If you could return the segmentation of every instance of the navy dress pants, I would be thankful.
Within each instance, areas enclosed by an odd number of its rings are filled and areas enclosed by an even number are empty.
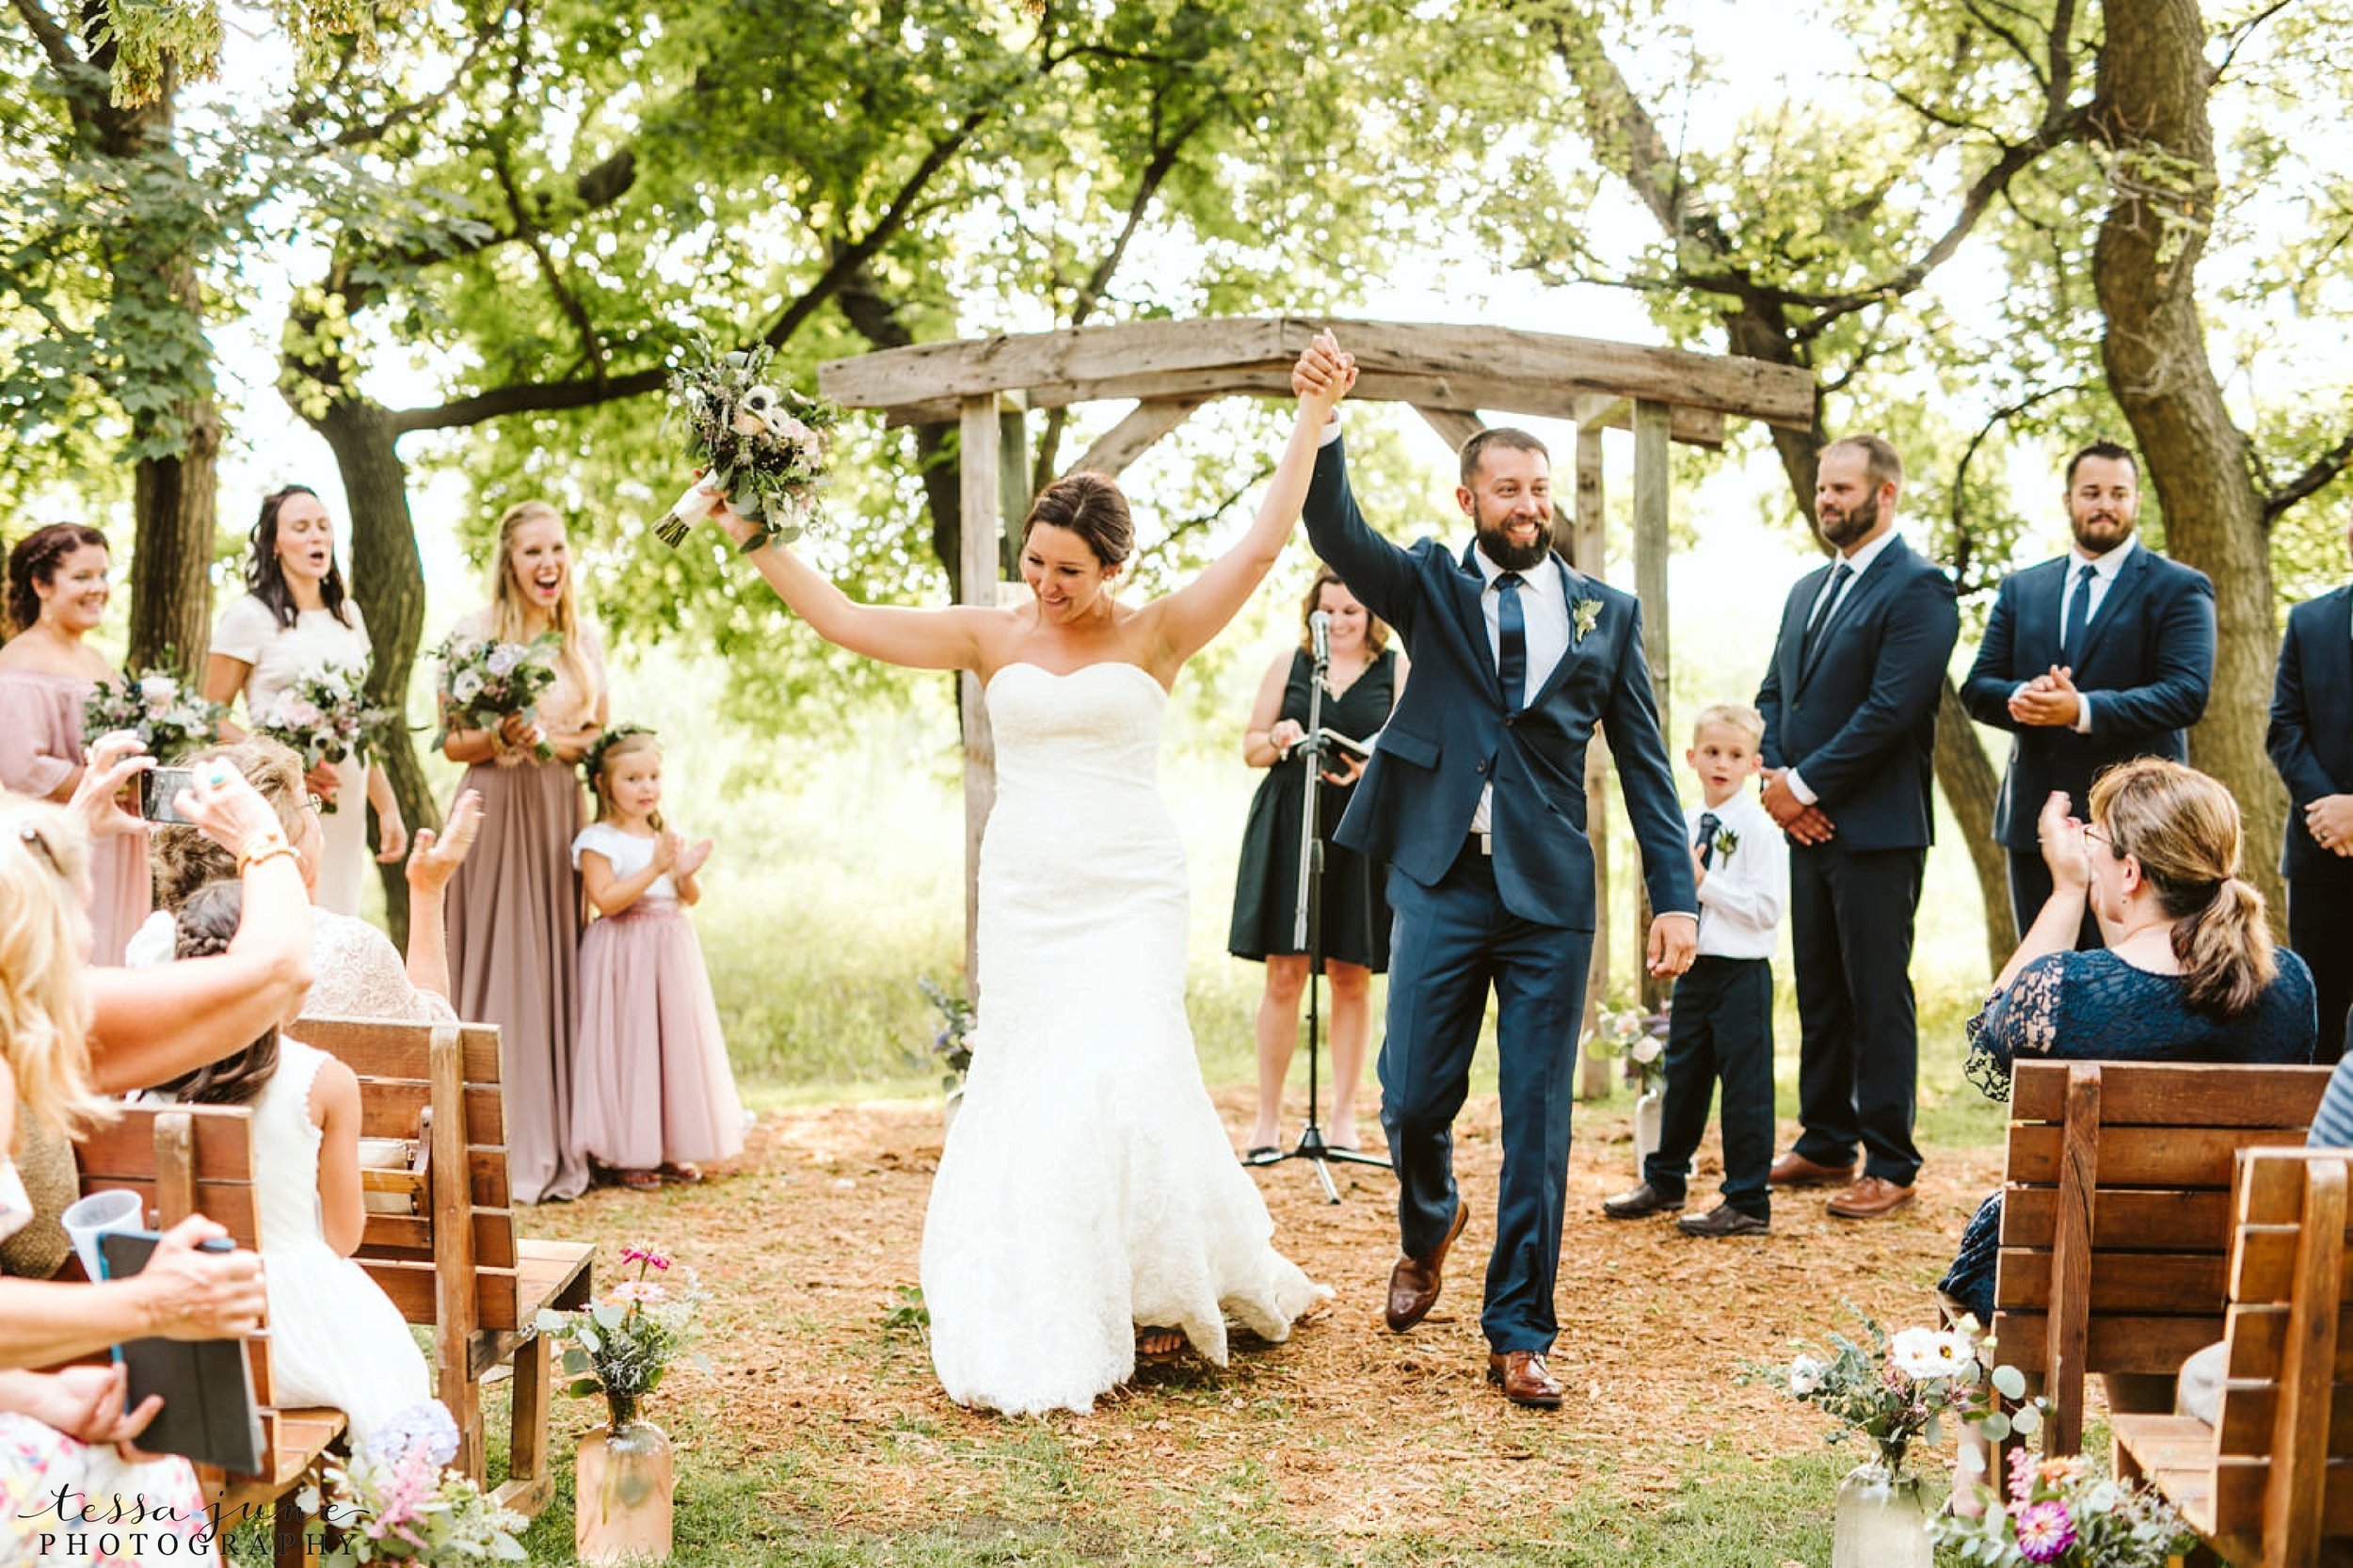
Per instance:
[[[1914,1000],[1909,970],[1926,854],[1925,849],[1844,850],[1833,845],[1791,847],[1790,901],[1795,987],[1801,1021],[1801,1135],[1794,1148],[1802,1158],[1829,1167],[1850,1166],[1860,1143],[1865,1174],[1909,1187],[1922,1163],[1913,1134],[1916,1097],[1917,1033]]]
[[[1504,910],[1489,859],[1470,846],[1435,886],[1424,887],[1393,869],[1388,884],[1394,920],[1386,1034],[1379,1060],[1384,1125],[1399,1183],[1400,1240],[1406,1255],[1426,1259],[1439,1247],[1460,1201],[1451,1164],[1453,1121],[1466,1096],[1469,1072],[1491,986],[1497,1000],[1503,1158],[1481,1326],[1494,1352],[1549,1352],[1557,1331],[1554,1298],[1562,1225],[1575,1067],[1593,934],[1520,920]]]

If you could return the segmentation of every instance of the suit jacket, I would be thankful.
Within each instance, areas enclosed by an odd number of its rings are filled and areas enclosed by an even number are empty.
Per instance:
[[[1558,664],[1517,712],[1507,712],[1481,603],[1482,579],[1467,550],[1457,557],[1431,538],[1402,550],[1369,528],[1348,486],[1342,442],[1335,440],[1320,452],[1304,511],[1310,541],[1367,608],[1395,628],[1411,655],[1414,673],[1358,783],[1336,837],[1426,887],[1437,884],[1462,853],[1481,789],[1491,783],[1494,869],[1501,902],[1511,914],[1537,923],[1588,932],[1595,928],[1593,861],[1586,817],[1585,753],[1597,723],[1605,723],[1655,911],[1697,913],[1694,876],[1643,651],[1638,600],[1568,568],[1570,603],[1595,602],[1589,631],[1577,632]]]
[[[2303,813],[2310,802],[2327,794],[2353,792],[2353,587],[2347,585],[2293,607],[2279,660],[2266,748],[2292,798],[2280,866],[2284,876],[2353,885],[2353,861],[2321,847],[2306,829]]]
[[[1933,840],[1931,795],[1935,714],[1959,627],[1956,588],[1946,574],[1898,538],[1883,549],[1833,608],[1809,660],[1801,655],[1806,621],[1833,568],[1828,563],[1800,579],[1786,601],[1776,650],[1755,701],[1767,724],[1762,756],[1767,767],[1795,767],[1837,831],[1829,847],[1857,851],[1927,847]]]
[[[2201,716],[2208,698],[2217,643],[2213,586],[2204,574],[2140,548],[2132,550],[2090,623],[2073,680],[2090,699],[2091,730],[2018,725],[2006,706],[2013,690],[2060,663],[2059,619],[2073,555],[2045,562],[2012,575],[2000,587],[1978,653],[1961,690],[1965,707],[1977,721],[2016,732],[1994,818],[1995,836],[2012,852],[2037,852],[2037,816],[2050,791],[2068,792],[2076,816],[2089,818],[2088,791],[2096,775],[2114,763],[2143,755],[2187,760],[2186,728]]]

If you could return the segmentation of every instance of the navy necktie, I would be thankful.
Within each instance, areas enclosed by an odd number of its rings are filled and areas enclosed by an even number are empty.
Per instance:
[[[2084,562],[2079,565],[2075,586],[2069,602],[2061,642],[2061,663],[2072,671],[2078,665],[2091,610],[2091,588],[2095,570],[2091,563]]]
[[[1843,559],[1836,563],[1817,610],[1806,627],[1801,645],[1801,666],[1810,663],[1821,633],[1825,631],[1836,610],[1842,589],[1853,573],[1851,566]]]
[[[1498,669],[1506,712],[1516,712],[1523,707],[1527,664],[1525,618],[1519,593],[1525,580],[1516,572],[1507,571],[1497,575],[1499,648]]]
[[[1714,812],[1704,812],[1699,821],[1695,846],[1699,851],[1701,867],[1705,870],[1711,867],[1716,838],[1721,825],[1720,818]]]

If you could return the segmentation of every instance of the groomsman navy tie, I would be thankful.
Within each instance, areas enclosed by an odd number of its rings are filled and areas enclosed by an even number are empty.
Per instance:
[[[1705,870],[1711,867],[1715,840],[1721,824],[1720,818],[1714,812],[1704,812],[1699,821],[1695,846],[1699,852],[1700,866]]]
[[[2079,564],[2074,588],[2069,602],[2061,641],[2061,663],[2072,671],[2078,665],[2091,610],[2091,589],[2095,569],[2090,562]]]
[[[1812,618],[1806,627],[1801,645],[1801,670],[1810,667],[1818,639],[1835,613],[1843,588],[1853,574],[1853,568],[1843,558],[1835,565],[1827,588]]]
[[[1498,669],[1506,712],[1517,712],[1524,705],[1527,656],[1524,611],[1519,595],[1524,580],[1517,572],[1504,571],[1496,580],[1498,596],[1498,621],[1499,642]]]

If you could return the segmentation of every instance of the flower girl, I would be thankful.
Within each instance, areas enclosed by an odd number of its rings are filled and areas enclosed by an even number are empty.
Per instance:
[[[185,1103],[248,1105],[252,1108],[254,1191],[268,1303],[273,1382],[280,1406],[336,1406],[347,1413],[354,1443],[363,1442],[375,1426],[432,1397],[425,1363],[400,1311],[350,1256],[360,1243],[365,1222],[359,1155],[360,1107],[358,1079],[345,1064],[273,1028],[243,1050],[156,1087],[155,1094]],[[184,959],[223,953],[236,934],[243,902],[240,883],[222,880],[190,894],[177,916],[175,957]]]
[[[686,1183],[702,1179],[696,1160],[731,1158],[743,1148],[744,1119],[697,939],[681,907],[699,898],[696,875],[713,847],[708,839],[689,846],[660,816],[662,751],[652,731],[620,725],[602,736],[584,762],[597,800],[597,818],[573,842],[574,861],[597,915],[581,941],[579,1033],[572,1075],[572,1145],[632,1188],[652,1188],[664,1176]]]

